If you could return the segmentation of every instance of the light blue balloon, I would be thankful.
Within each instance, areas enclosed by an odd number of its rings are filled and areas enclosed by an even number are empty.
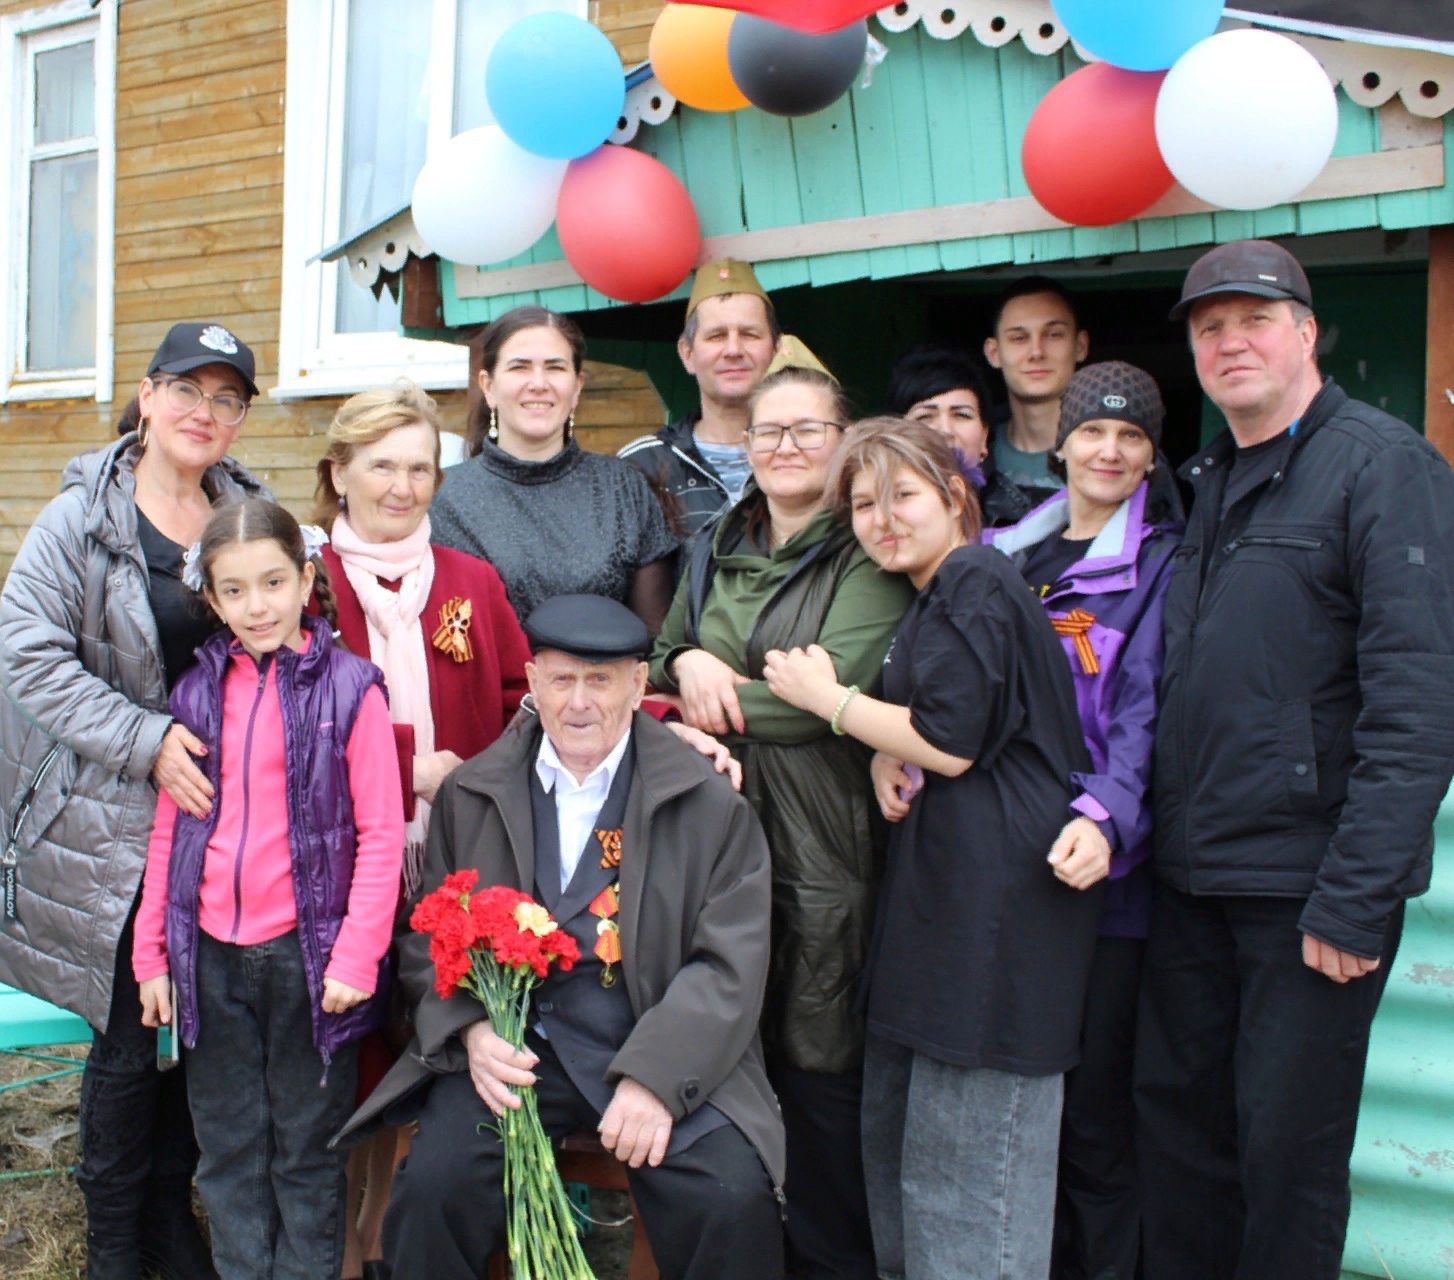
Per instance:
[[[600,29],[570,14],[546,12],[527,16],[511,24],[500,36],[489,58],[485,73],[486,95],[495,120],[510,139],[527,152],[553,159],[576,159],[598,148],[618,123],[625,101],[624,71],[615,48]]]
[[[1223,0],[1052,0],[1053,8],[1072,39],[1097,58],[1120,68],[1139,71],[1167,70],[1188,48],[1215,33],[1224,8]]]

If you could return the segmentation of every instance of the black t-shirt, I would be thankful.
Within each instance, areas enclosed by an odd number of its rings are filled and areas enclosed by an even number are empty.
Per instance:
[[[162,534],[137,507],[140,543],[148,571],[150,604],[159,630],[167,689],[171,690],[182,674],[196,663],[195,650],[213,634],[219,625],[215,616],[181,581],[182,563],[185,549]]]
[[[1288,432],[1284,431],[1271,439],[1249,447],[1236,449],[1223,493],[1221,519],[1225,518],[1230,507],[1243,496],[1269,479],[1277,469],[1281,459],[1281,451],[1287,440]]]
[[[1031,550],[1022,568],[1022,574],[1038,598],[1043,600],[1066,571],[1084,558],[1094,539],[1072,540],[1062,535],[1048,537]]]
[[[907,612],[884,664],[885,699],[910,708],[913,728],[937,749],[975,761],[958,779],[928,772],[907,817],[893,829],[868,970],[868,1026],[873,1032],[945,1063],[1035,1075],[1062,1073],[1077,1062],[1085,989],[1099,925],[1103,889],[1080,892],[1058,882],[1046,860],[1052,843],[1072,814],[1070,773],[1090,769],[1068,663],[1042,607],[1008,558],[989,547],[971,546],[953,552]]]

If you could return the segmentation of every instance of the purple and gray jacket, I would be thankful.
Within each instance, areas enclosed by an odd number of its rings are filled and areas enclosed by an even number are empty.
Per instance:
[[[388,1001],[388,974],[382,973],[374,996],[342,1014],[324,1014],[321,1008],[324,972],[347,910],[357,841],[346,754],[355,719],[368,689],[384,680],[374,665],[335,646],[329,627],[307,614],[301,620],[312,636],[306,653],[281,648],[273,657],[285,735],[286,801],[299,939],[313,1011],[313,1040],[326,1066],[335,1053],[381,1025]],[[167,951],[178,990],[177,1024],[184,1046],[195,1047],[199,1024],[196,987],[199,894],[208,844],[221,806],[214,805],[206,820],[178,813],[169,867],[165,930]],[[198,649],[198,663],[175,685],[170,702],[171,714],[201,739],[209,753],[198,763],[214,787],[219,787],[223,700],[222,682],[229,660],[230,633],[223,629]]]
[[[1102,936],[1145,937],[1149,923],[1151,880],[1149,862],[1153,824],[1150,792],[1163,651],[1162,616],[1173,556],[1185,529],[1179,518],[1149,519],[1147,513],[1149,483],[1145,480],[1120,507],[1080,560],[1055,583],[1043,602],[1052,622],[1079,608],[1095,618],[1086,635],[1100,670],[1093,674],[1084,670],[1073,636],[1061,636],[1071,666],[1085,739],[1094,772],[1071,775],[1081,792],[1070,807],[1096,821],[1112,846],[1112,861],[1101,926]],[[1068,527],[1068,497],[1063,491],[1041,504],[1013,526],[985,530],[981,539],[1023,566],[1033,548]]]

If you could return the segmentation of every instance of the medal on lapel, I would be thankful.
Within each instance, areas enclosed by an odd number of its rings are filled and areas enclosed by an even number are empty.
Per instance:
[[[603,988],[610,988],[615,984],[617,975],[613,967],[621,962],[622,956],[619,926],[616,918],[619,913],[619,881],[607,887],[592,901],[588,909],[591,914],[598,917],[597,940],[593,949],[595,954],[602,962],[603,966],[600,977],[600,983]]]
[[[472,602],[462,597],[453,597],[441,607],[438,626],[432,638],[433,646],[452,658],[457,664],[471,660],[474,656],[469,637],[469,631],[472,618]]]
[[[595,833],[602,847],[602,857],[599,865],[602,870],[618,869],[621,862],[623,827],[611,830],[598,829]]]

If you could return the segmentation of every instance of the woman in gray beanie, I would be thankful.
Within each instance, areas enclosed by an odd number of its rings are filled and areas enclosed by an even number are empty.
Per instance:
[[[1049,465],[1066,479],[1066,487],[1010,528],[989,530],[984,540],[1012,557],[1044,605],[1069,660],[1092,772],[1073,775],[1072,814],[1050,854],[1059,878],[1079,889],[1108,878],[1082,1027],[1080,1063],[1065,1076],[1053,1280],[1085,1275],[1131,1280],[1137,1272],[1140,1214],[1133,1145],[1132,1052],[1140,970],[1150,911],[1151,763],[1162,659],[1162,607],[1184,521],[1174,482],[1158,451],[1165,412],[1158,387],[1148,373],[1116,360],[1085,366],[1074,374],[1061,400],[1058,436]]]

